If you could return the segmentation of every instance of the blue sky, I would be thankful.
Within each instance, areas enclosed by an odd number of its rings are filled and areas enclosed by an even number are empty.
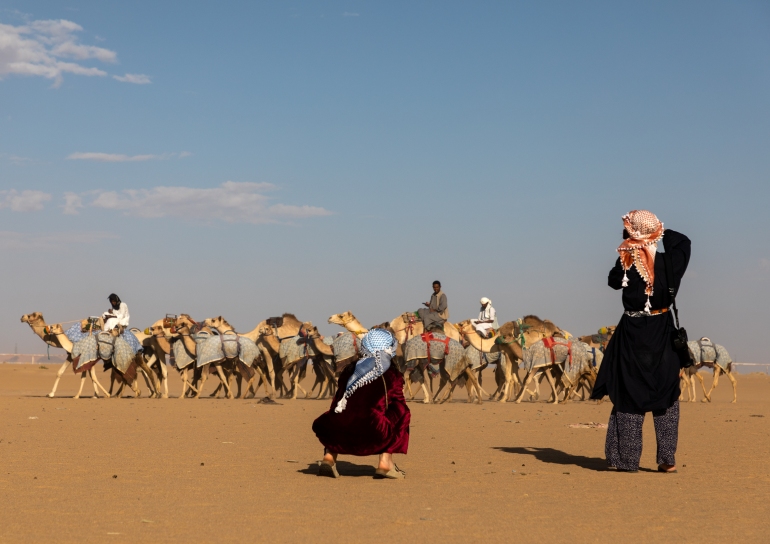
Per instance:
[[[43,344],[17,321],[23,312],[42,311],[51,322],[102,312],[109,292],[118,292],[131,308],[132,325],[143,327],[167,313],[189,312],[197,319],[222,314],[242,330],[269,316],[288,310],[332,333],[326,316],[350,309],[368,326],[417,307],[429,296],[432,279],[442,279],[456,321],[476,314],[480,296],[489,296],[505,321],[533,312],[576,334],[586,334],[620,319],[620,295],[605,286],[622,228],[620,217],[632,208],[650,208],[669,226],[693,238],[693,257],[680,297],[682,317],[692,337],[706,335],[725,345],[737,361],[768,362],[760,340],[770,324],[770,250],[766,210],[770,197],[770,6],[765,2],[224,2],[10,2],[0,8],[0,247],[4,260],[0,307],[0,351],[40,352]]]

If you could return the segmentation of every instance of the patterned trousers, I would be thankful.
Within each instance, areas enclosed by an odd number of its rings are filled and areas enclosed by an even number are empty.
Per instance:
[[[609,421],[606,438],[605,453],[609,465],[621,470],[638,470],[642,449],[642,429],[645,416],[641,414],[634,414],[618,412],[613,409]],[[677,402],[667,410],[653,412],[653,417],[657,443],[657,464],[675,465],[675,455],[678,441],[679,403]]]

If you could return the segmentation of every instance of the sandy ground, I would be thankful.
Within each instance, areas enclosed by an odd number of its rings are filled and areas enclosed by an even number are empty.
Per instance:
[[[0,541],[5,542],[367,542],[396,540],[453,542],[500,541],[583,542],[623,540],[634,542],[770,542],[770,377],[763,374],[739,375],[739,403],[733,406],[728,380],[721,381],[711,404],[683,404],[677,475],[657,474],[655,468],[655,446],[651,417],[646,422],[642,473],[624,474],[606,470],[603,455],[605,430],[568,428],[570,423],[607,422],[611,404],[574,403],[555,406],[543,403],[469,405],[461,402],[444,405],[409,404],[413,414],[409,455],[396,460],[409,475],[405,481],[373,480],[374,458],[341,458],[339,480],[316,477],[316,463],[322,452],[310,428],[314,418],[328,408],[328,401],[298,400],[271,406],[248,400],[72,399],[77,379],[68,371],[60,386],[61,398],[45,399],[58,368],[0,364],[0,497]],[[172,394],[179,390],[178,379],[173,375]]]

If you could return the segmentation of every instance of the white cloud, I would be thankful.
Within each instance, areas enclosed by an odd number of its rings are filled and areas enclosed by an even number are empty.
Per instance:
[[[63,206],[63,213],[67,215],[79,215],[79,209],[83,207],[83,201],[81,196],[75,193],[67,192],[64,196],[65,202]]]
[[[41,211],[44,207],[44,203],[52,199],[52,195],[41,191],[31,190],[26,190],[19,192],[15,190],[4,190],[0,192],[0,209],[8,207],[11,211],[18,212]]]
[[[137,84],[151,84],[151,78],[144,74],[131,74],[127,73],[123,76],[112,75],[113,79],[122,82]]]
[[[257,224],[282,222],[305,218],[331,215],[331,212],[321,207],[302,205],[270,204],[273,199],[262,193],[276,189],[272,184],[228,181],[215,188],[174,187],[160,186],[149,189],[99,192],[89,205],[94,207],[125,212],[126,215],[148,218],[176,217],[194,221],[222,221],[230,223],[248,223]]]
[[[106,239],[113,239],[117,238],[116,234],[92,231],[80,232],[27,233],[8,231],[0,231],[0,250],[7,251],[20,251],[63,250],[74,244],[79,245],[97,243]]]
[[[79,43],[77,34],[84,29],[73,21],[61,20],[35,20],[19,26],[0,24],[0,79],[7,75],[15,75],[38,76],[53,80],[53,87],[61,85],[65,73],[87,76],[105,77],[108,73],[97,67],[85,65],[84,61],[95,61],[112,64],[117,62],[117,52],[105,48]],[[141,84],[150,83],[150,78],[143,74],[126,74],[122,76],[114,76],[118,81]]]
[[[99,162],[138,162],[154,160],[165,160],[173,158],[183,158],[193,155],[187,151],[179,153],[147,154],[135,155],[118,154],[97,152],[79,152],[73,153],[66,157],[69,160],[85,160]]]

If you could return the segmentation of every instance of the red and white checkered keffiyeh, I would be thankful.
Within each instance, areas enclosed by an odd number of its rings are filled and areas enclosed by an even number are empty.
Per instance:
[[[648,300],[645,309],[649,311],[649,297],[653,294],[654,278],[654,266],[657,242],[663,237],[664,225],[652,212],[645,210],[634,210],[623,216],[624,226],[629,235],[617,249],[623,269],[627,272],[633,264],[647,285],[645,291],[648,296]],[[628,278],[624,273],[623,286],[627,286]]]

